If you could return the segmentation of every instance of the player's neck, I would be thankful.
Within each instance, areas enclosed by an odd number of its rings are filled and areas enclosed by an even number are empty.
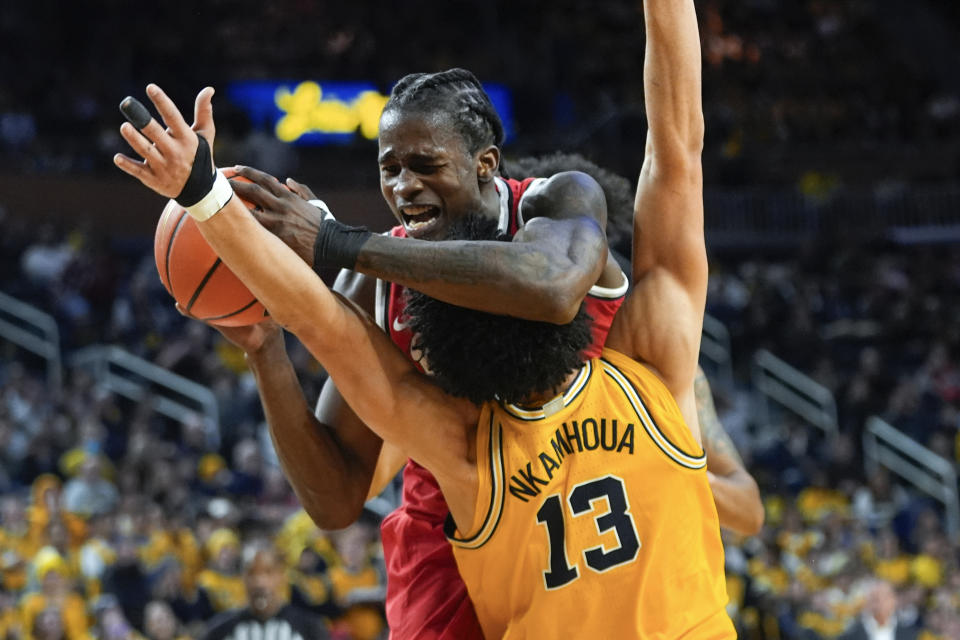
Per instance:
[[[500,220],[501,210],[501,200],[495,178],[480,184],[480,198],[483,212],[486,217],[496,220]]]
[[[262,621],[266,621],[276,616],[285,605],[284,601],[278,601],[270,603],[270,604],[259,609],[255,609],[251,606],[251,611],[256,618]]]
[[[523,401],[517,405],[526,409],[539,408],[566,392],[574,382],[580,371],[581,370],[577,369],[569,374],[561,384],[548,391],[532,394]]]

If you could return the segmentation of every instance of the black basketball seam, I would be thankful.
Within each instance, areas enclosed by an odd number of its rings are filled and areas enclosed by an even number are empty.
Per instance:
[[[193,305],[199,296],[206,284],[220,265],[222,260],[218,257],[199,283],[187,305],[186,310],[189,313]]]
[[[166,282],[172,296],[174,291],[174,287],[170,277],[169,268],[173,245],[179,230],[186,218],[187,214],[186,210],[182,208],[181,214],[172,232],[167,246],[165,268]]]
[[[219,316],[202,318],[203,321],[210,321],[226,319],[241,313],[248,309],[259,301],[255,298],[249,302],[249,303],[237,310],[224,315]],[[265,312],[265,317],[267,315]]]

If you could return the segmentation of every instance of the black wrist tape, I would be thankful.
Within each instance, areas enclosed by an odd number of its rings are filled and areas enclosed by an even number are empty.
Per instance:
[[[323,268],[339,268],[354,269],[361,249],[372,234],[366,227],[352,227],[341,223],[335,220],[327,220],[321,223],[314,244],[314,262],[313,267],[316,272]]]
[[[178,204],[184,207],[190,207],[200,202],[212,189],[216,178],[216,171],[212,164],[211,151],[209,145],[203,136],[198,135],[198,145],[190,174],[180,193],[175,198]]]

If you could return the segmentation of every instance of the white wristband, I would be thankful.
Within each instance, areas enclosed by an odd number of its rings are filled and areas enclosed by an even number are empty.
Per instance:
[[[199,222],[207,220],[220,211],[230,200],[233,196],[234,192],[230,183],[226,176],[217,168],[215,182],[210,191],[199,202],[192,206],[185,208],[189,215]]]
[[[322,219],[323,221],[334,220],[336,219],[328,207],[325,202],[319,199],[312,199],[307,202],[323,212]]]

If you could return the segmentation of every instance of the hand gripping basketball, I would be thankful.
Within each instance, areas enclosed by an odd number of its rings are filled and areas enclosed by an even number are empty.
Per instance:
[[[338,222],[325,202],[317,198],[309,188],[290,179],[284,184],[268,174],[250,167],[239,166],[238,173],[249,179],[253,184],[235,184],[235,190],[239,196],[256,204],[259,208],[254,215],[265,227],[297,252],[300,257],[322,275],[322,270],[330,268],[355,268],[361,248],[372,234],[365,228],[348,226]]]
[[[268,313],[244,284],[227,266],[205,240],[197,222],[172,198],[165,207],[157,225],[154,242],[154,258],[161,282],[177,303],[180,313],[216,326],[248,326],[262,321]],[[239,176],[231,176],[232,169],[224,169],[223,173],[233,181],[246,180]],[[243,202],[249,209],[253,204]]]

